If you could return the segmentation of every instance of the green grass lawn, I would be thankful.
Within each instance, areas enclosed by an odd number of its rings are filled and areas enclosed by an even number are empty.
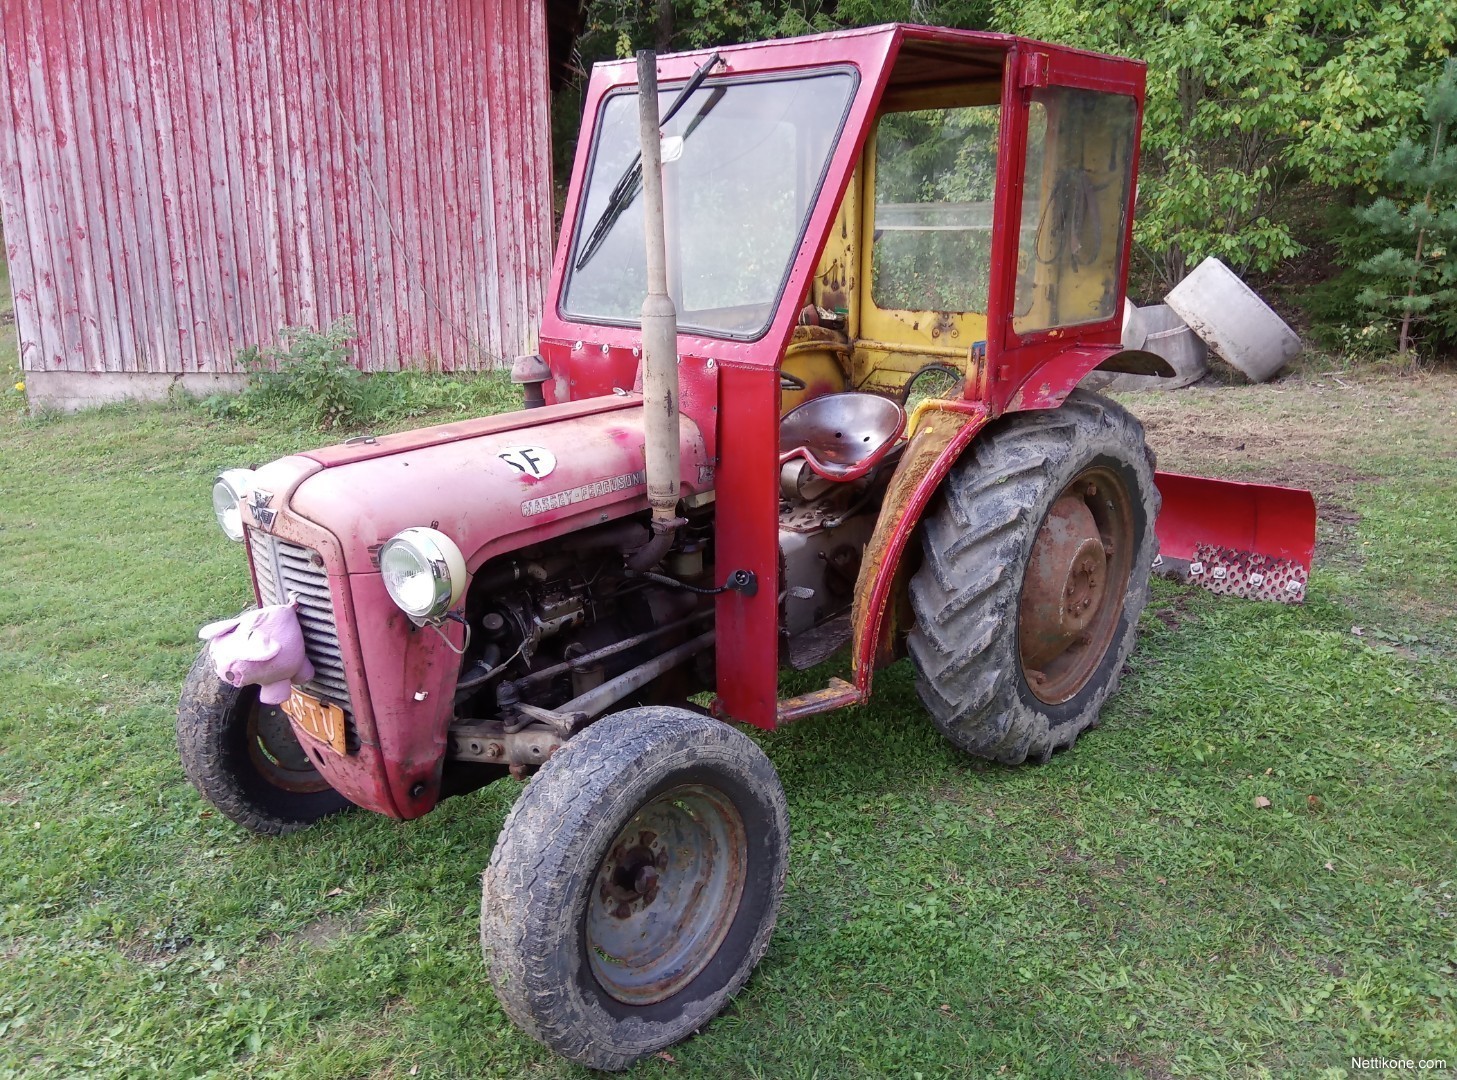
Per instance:
[[[19,360],[18,339],[14,327],[13,299],[7,261],[4,257],[3,234],[0,234],[0,403],[0,407],[20,407],[23,403],[23,391],[17,384],[23,386]]]
[[[1100,727],[1044,767],[990,767],[952,751],[922,715],[905,665],[882,674],[873,706],[811,719],[761,739],[788,789],[794,837],[784,912],[769,954],[743,995],[698,1037],[642,1064],[634,1075],[668,1077],[1345,1076],[1350,1056],[1457,1057],[1457,379],[1341,379],[1347,389],[1310,374],[1277,386],[1134,399],[1167,466],[1310,482],[1322,500],[1321,562],[1304,608],[1233,602],[1160,581],[1129,674]],[[0,422],[0,1074],[19,1076],[551,1077],[580,1075],[508,1025],[483,977],[477,941],[478,877],[516,790],[510,781],[457,800],[412,825],[354,813],[285,840],[256,840],[209,810],[184,780],[173,742],[173,706],[201,624],[239,609],[250,598],[241,553],[213,524],[207,495],[215,470],[294,450],[308,437],[267,432],[183,406]]]

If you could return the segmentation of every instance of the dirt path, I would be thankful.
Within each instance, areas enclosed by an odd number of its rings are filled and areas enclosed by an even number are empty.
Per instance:
[[[1261,386],[1196,387],[1169,393],[1123,394],[1119,399],[1141,418],[1162,469],[1308,488],[1315,494],[1322,521],[1353,525],[1356,519],[1351,508],[1353,486],[1422,473],[1438,462],[1451,461],[1457,472],[1457,372],[1401,378],[1384,375],[1303,375]]]
[[[1119,398],[1144,421],[1149,441],[1160,456],[1160,467],[1229,476],[1258,474],[1261,479],[1304,484],[1341,484],[1355,478],[1351,473],[1386,459],[1457,458],[1457,372],[1406,377],[1342,374],[1334,376],[1302,375],[1264,386],[1195,387],[1169,393],[1123,394]]]
[[[1319,519],[1316,568],[1330,573],[1337,598],[1359,618],[1399,619],[1415,632],[1445,636],[1457,623],[1457,372],[1399,376],[1340,372],[1333,374],[1303,373],[1269,385],[1196,387],[1174,392],[1118,395],[1120,400],[1143,420],[1148,440],[1166,470],[1305,487],[1315,494]]]

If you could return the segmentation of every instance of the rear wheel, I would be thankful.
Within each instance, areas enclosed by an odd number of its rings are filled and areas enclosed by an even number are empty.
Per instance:
[[[775,922],[787,867],[788,831],[785,798],[772,765],[749,737],[722,723],[677,708],[632,708],[597,722],[556,753],[531,781],[504,825],[483,882],[481,945],[502,1008],[520,1027],[555,1051],[592,1068],[617,1069],[694,1033],[716,1015],[747,979],[766,948]]]
[[[221,813],[253,832],[276,835],[293,832],[352,805],[333,789],[312,764],[281,708],[259,703],[257,686],[234,687],[222,680],[215,672],[207,646],[203,649],[190,670],[178,705],[177,740],[184,771],[199,793]]]
[[[1030,757],[1043,762],[1096,722],[1104,702],[1116,689],[1123,663],[1133,647],[1157,545],[1153,527],[1160,504],[1140,423],[1115,403],[1077,389],[1059,409],[1011,416],[987,434],[951,471],[922,529],[924,560],[910,583],[916,622],[907,643],[918,672],[918,691],[939,729],[958,747],[1012,765]]]

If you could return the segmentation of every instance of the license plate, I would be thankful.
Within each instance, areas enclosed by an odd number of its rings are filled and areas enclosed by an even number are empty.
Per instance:
[[[344,712],[337,706],[323,702],[293,687],[289,698],[282,705],[283,711],[302,729],[317,739],[328,744],[337,754],[344,755],[346,751]]]

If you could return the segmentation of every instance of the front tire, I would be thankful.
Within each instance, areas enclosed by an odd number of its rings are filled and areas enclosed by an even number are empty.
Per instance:
[[[924,561],[911,580],[910,595],[916,621],[906,643],[918,672],[918,691],[939,730],[962,750],[1007,764],[1047,760],[1096,723],[1103,704],[1116,689],[1123,664],[1132,649],[1157,547],[1154,525],[1161,502],[1140,423],[1114,402],[1076,389],[1058,409],[1011,415],[990,431],[952,469],[922,527]]]
[[[285,836],[350,806],[349,800],[335,791],[313,766],[280,707],[260,704],[257,686],[234,687],[218,677],[206,645],[189,671],[179,703],[176,730],[179,752],[186,776],[207,802],[231,820],[255,833]]]
[[[527,1033],[570,1060],[598,1069],[617,1070],[691,1035],[711,1020],[743,985],[765,951],[776,920],[788,861],[788,820],[784,793],[772,765],[753,741],[728,725],[678,708],[646,707],[629,709],[597,722],[557,752],[529,783],[504,825],[483,880],[481,939],[490,977],[504,1011]]]

